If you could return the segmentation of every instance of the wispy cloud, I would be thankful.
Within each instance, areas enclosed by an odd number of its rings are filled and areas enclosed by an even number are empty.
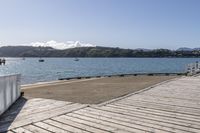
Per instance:
[[[65,49],[79,47],[96,47],[96,45],[91,44],[87,43],[83,43],[78,41],[73,41],[61,42],[57,42],[53,40],[45,42],[34,42],[30,43],[31,46],[35,46],[36,47],[40,46],[45,47],[51,47],[57,49]]]

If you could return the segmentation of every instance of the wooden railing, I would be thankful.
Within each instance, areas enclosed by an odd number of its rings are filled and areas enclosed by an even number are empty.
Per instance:
[[[21,75],[19,74],[15,74],[17,75],[0,76],[0,115],[4,113],[20,96],[20,79]]]
[[[188,75],[194,75],[200,73],[200,62],[197,62],[189,64],[188,63],[187,70]]]

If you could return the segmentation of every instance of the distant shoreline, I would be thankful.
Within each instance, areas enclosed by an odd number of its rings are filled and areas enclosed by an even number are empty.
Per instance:
[[[114,58],[112,59],[117,58],[142,58],[140,59],[147,58],[155,58],[153,59],[160,58],[158,59],[163,58],[173,58],[171,59],[176,58],[195,58],[193,59],[198,58],[196,59],[200,58],[200,56],[198,57],[41,57],[44,58],[98,58],[96,59],[101,58]],[[14,57],[0,56],[0,58],[41,58],[39,57]]]
[[[52,48],[53,47],[43,47],[23,46],[3,46],[5,47],[0,47],[0,56],[5,57],[73,57],[88,57],[92,58],[101,57],[122,58],[120,57],[135,58],[167,58],[165,57],[171,58],[173,57],[178,58],[183,57],[187,58],[192,57],[200,57],[200,48],[198,48],[190,50],[186,50],[182,49],[183,50],[177,49],[179,50],[159,49],[154,49],[150,50],[144,49],[125,49],[121,48],[105,47],[99,47],[101,46],[93,47],[79,47],[67,49],[60,50]]]

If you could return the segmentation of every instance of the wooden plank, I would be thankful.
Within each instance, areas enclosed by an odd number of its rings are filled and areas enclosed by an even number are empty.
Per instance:
[[[46,130],[51,131],[49,132],[62,133],[71,133],[69,131],[61,129],[51,125],[41,122],[37,122],[37,123],[32,124],[36,126],[37,126]]]
[[[115,121],[114,121],[106,119],[103,118],[98,116],[82,115],[71,113],[69,114],[68,114],[64,117],[67,117],[69,119],[76,119],[74,118],[84,119],[88,121],[95,122],[102,125],[106,125],[112,127],[125,131],[132,132],[146,132],[146,130],[145,129],[141,129],[134,125],[133,124],[133,128],[132,126],[131,128],[129,124],[128,126],[120,123],[121,122]]]
[[[97,108],[94,109],[99,109],[109,111],[111,112],[123,114],[129,116],[140,116],[146,118],[157,120],[165,122],[166,121],[170,123],[178,124],[179,125],[186,124],[185,126],[189,125],[187,124],[192,125],[190,126],[194,128],[198,128],[200,127],[200,123],[197,121],[192,121],[187,119],[177,118],[175,113],[175,115],[172,115],[174,114],[168,116],[158,113],[153,113],[150,111],[138,111],[137,109],[135,110],[131,110],[124,108],[126,109],[121,108],[109,107],[111,106],[107,107],[109,106],[105,107]],[[181,123],[183,124],[180,124]]]
[[[11,130],[17,133],[32,133],[32,132],[25,129],[21,127],[19,128]]]
[[[157,125],[150,124],[148,123],[144,124],[144,122],[136,121],[130,121],[130,119],[128,120],[124,118],[120,119],[122,118],[113,117],[108,115],[95,113],[96,112],[85,112],[81,110],[78,111],[75,111],[77,112],[71,115],[74,116],[79,117],[81,118],[86,116],[89,117],[94,118],[98,118],[98,119],[107,121],[112,123],[116,123],[121,125],[126,126],[123,130],[126,130],[127,127],[133,128],[135,128],[148,132],[152,132],[152,130],[155,132],[170,132],[168,131],[171,129],[167,128],[169,130],[165,130],[167,129],[163,127],[161,130],[161,126]],[[183,130],[182,132],[184,132]]]
[[[65,102],[67,104],[71,104],[71,102],[63,101],[54,100],[50,99],[43,99],[42,101],[33,103],[34,102],[30,102],[30,103],[25,105],[24,108],[24,109],[28,108],[27,109],[35,108],[35,106],[40,107],[51,104],[58,102],[56,103],[61,102]]]
[[[176,112],[171,112],[160,110],[148,108],[145,107],[131,106],[130,107],[127,105],[120,104],[120,106],[116,104],[111,104],[113,105],[107,105],[107,107],[112,107],[116,109],[121,109],[131,111],[129,112],[135,111],[143,113],[145,113],[157,115],[168,117],[179,119],[182,119],[187,121],[198,122],[199,124],[200,119],[198,117],[191,115],[178,113]]]
[[[25,113],[23,112],[28,112],[32,110],[35,110],[37,108],[41,108],[39,107],[45,108],[45,106],[47,106],[57,103],[62,103],[71,104],[71,102],[66,102],[54,100],[44,99],[39,99],[44,101],[39,101],[39,102],[38,104],[38,100],[30,99],[32,100],[28,100],[25,104],[23,102],[23,104],[19,106],[15,106],[15,104],[3,115],[1,116],[1,120],[5,121],[2,119],[4,118],[8,119],[6,118],[10,117],[10,119],[12,114],[14,117],[20,112],[20,114]]]
[[[175,79],[177,80],[172,80],[169,82],[163,83],[165,84],[160,84],[160,85],[155,87],[155,88],[162,87],[170,87],[168,88],[173,89],[175,86],[175,88],[180,87],[180,89],[184,89],[191,86],[193,87],[195,87],[190,89],[193,89],[197,87],[199,86],[200,79],[199,81],[199,79],[195,77],[196,78],[190,77],[187,79],[183,80],[183,78]]]
[[[152,95],[166,96],[171,97],[183,99],[194,100],[199,101],[200,96],[199,95],[198,96],[199,92],[194,91],[192,92],[188,90],[190,90],[188,87],[187,91],[185,90],[180,91],[182,90],[177,91],[178,89],[179,88],[175,89],[168,90],[164,88],[162,91],[160,87],[159,88],[155,88],[147,92],[148,91],[144,92],[143,93],[143,94]],[[182,92],[184,91],[184,93]]]
[[[68,125],[72,126],[76,128],[78,128],[82,130],[88,131],[93,133],[97,132],[96,133],[100,132],[98,133],[107,133],[107,131],[96,128],[92,126],[87,125],[82,123],[79,123],[79,121],[73,121],[71,117],[68,117],[64,115],[61,116],[53,118],[52,119],[59,122],[62,122]]]
[[[165,122],[157,120],[157,121],[153,119],[149,118],[149,119],[142,117],[135,115],[137,116],[130,116],[124,115],[117,113],[105,111],[95,109],[91,108],[87,108],[74,112],[77,113],[82,114],[82,112],[84,113],[88,113],[100,116],[101,115],[108,117],[106,118],[115,119],[120,119],[118,120],[129,122],[134,124],[134,122],[136,122],[141,125],[147,126],[151,126],[151,127],[160,129],[165,130],[171,132],[184,132],[189,131],[200,132],[200,129],[195,129],[190,127],[191,125],[189,124],[180,126],[180,125],[169,123],[165,121]]]
[[[26,101],[24,106],[23,107],[24,109],[29,108],[31,108],[33,106],[39,105],[38,106],[43,104],[44,102],[44,104],[48,102],[52,102],[56,100],[47,99],[37,98],[33,98],[35,99],[30,99]],[[14,107],[19,108],[17,106]],[[21,105],[20,104],[20,106],[21,106]]]
[[[153,101],[142,100],[132,99],[129,99],[121,101],[117,102],[119,103],[123,103],[121,104],[126,103],[140,103],[149,104],[147,103],[155,105],[167,106],[176,108],[177,107],[182,108],[188,110],[195,111],[199,111],[200,109],[200,107],[199,109],[197,105],[197,107],[192,107],[185,105],[175,104],[172,102],[167,102],[169,103],[163,102],[157,102],[160,100],[155,101],[151,100]]]
[[[184,80],[181,78],[180,79],[169,83],[164,84],[161,86],[173,86],[171,85],[176,86],[187,86],[192,85],[195,86],[193,85],[199,86],[199,84],[198,84],[200,81],[198,78],[191,78]]]
[[[167,86],[166,87],[162,86],[158,86],[160,87],[156,87],[148,91],[149,92],[148,93],[156,92],[158,93],[156,94],[166,94],[164,95],[172,93],[173,95],[177,95],[178,97],[178,94],[184,95],[189,97],[191,95],[196,95],[197,97],[199,96],[195,94],[200,92],[197,86],[187,86],[189,87],[184,86],[180,86],[174,87],[176,86],[171,87],[171,88]],[[184,91],[186,93],[182,93],[182,94],[180,93]],[[143,93],[147,93],[147,92],[147,91],[145,92]],[[158,90],[160,91],[157,91]]]
[[[179,91],[183,90],[181,91],[185,90],[183,91],[189,91],[190,90],[192,92],[200,92],[199,88],[198,90],[199,85],[196,83],[192,83],[190,82],[189,84],[181,83],[177,84],[177,83],[172,84],[168,84],[167,86],[167,84],[163,84],[160,88],[163,88],[163,91],[166,87],[168,91],[169,90],[171,89],[172,90]],[[176,89],[180,88],[179,89],[179,90]]]
[[[26,110],[22,110],[22,112],[20,112],[20,115],[23,116],[36,113],[44,111],[53,109],[59,107],[69,105],[73,103],[66,103],[62,101],[56,101],[52,103],[47,103],[44,105],[38,107],[38,106],[33,107],[35,108],[31,108]]]
[[[11,116],[11,114],[6,117],[2,118],[1,117],[0,124],[2,124],[8,122],[13,121],[14,118],[16,122],[17,121],[24,118],[25,116],[27,117],[31,116],[30,117],[34,115],[37,115],[37,113],[45,112],[53,109],[60,108],[67,105],[70,105],[65,103],[65,102],[57,102],[53,103],[49,105],[41,107],[34,106],[36,107],[33,109],[28,110],[24,111],[22,111],[24,110],[20,111],[20,113],[16,115],[17,114],[12,114]]]
[[[152,102],[166,104],[181,106],[192,108],[200,109],[200,105],[199,102],[189,101],[188,100],[174,99],[163,97],[159,97],[148,95],[137,94],[137,95],[130,97],[127,98],[120,101],[123,102],[135,100],[141,101]]]
[[[125,102],[127,103],[123,102],[125,103],[114,103],[111,105],[115,105],[121,107],[121,106],[125,106],[130,108],[135,107],[142,108],[146,108],[155,110],[169,112],[174,113],[181,114],[193,117],[199,119],[200,117],[200,113],[198,113],[198,111],[182,110],[181,109],[183,108],[175,107],[166,106],[162,105],[164,106],[150,104],[148,105],[149,104],[137,103],[129,103]]]
[[[12,131],[8,131],[5,133],[15,133]]]
[[[112,127],[110,127],[106,125],[98,123],[91,121],[90,121],[87,119],[82,119],[74,117],[73,117],[71,118],[70,119],[70,120],[78,122],[85,125],[91,126],[95,128],[101,129],[107,131],[116,131],[117,129],[118,128]],[[65,116],[64,118],[66,118]]]
[[[26,116],[22,118],[20,119],[22,120],[14,121],[11,126],[8,122],[7,126],[6,124],[2,125],[0,125],[0,132],[6,130],[7,128],[7,130],[19,127],[30,124],[31,123],[37,122],[39,121],[53,117],[67,113],[78,109],[86,107],[88,105],[74,104],[70,104],[72,105],[65,106],[61,108],[57,108],[53,110],[50,110],[46,112],[37,113],[37,115],[33,114],[35,115],[30,116]]]
[[[23,107],[23,111],[24,109],[25,111],[28,110],[35,109],[35,107],[42,107],[47,106],[51,104],[62,103],[71,104],[71,102],[60,101],[54,100],[44,99],[44,101],[40,101],[39,103],[35,104],[31,103],[27,104]]]
[[[48,119],[48,120],[43,121],[43,122],[53,126],[55,126],[62,129],[72,132],[81,133],[89,133],[89,132],[82,130],[81,129],[70,126],[56,121]]]
[[[134,101],[130,101],[122,102],[120,101],[116,103],[112,103],[115,104],[123,104],[132,106],[143,107],[156,109],[161,110],[165,110],[171,112],[169,111],[174,112],[175,112],[179,113],[192,115],[200,117],[200,109],[190,108],[183,107],[181,106],[173,105],[158,103],[148,102],[133,100]]]
[[[38,127],[31,124],[31,125],[24,126],[23,128],[32,132],[33,133],[51,133],[51,132],[44,129]]]
[[[158,88],[154,88],[148,91],[141,93],[143,94],[152,95],[159,96],[168,97],[182,99],[195,101],[199,102],[200,100],[200,96],[198,91],[198,93],[196,92],[190,92],[188,88],[187,90],[189,91],[181,90],[183,91],[179,90],[177,93],[177,90],[179,89],[178,87],[175,91],[175,89],[167,90],[167,87],[161,90],[160,87],[156,87]]]
[[[86,107],[86,105],[82,105],[77,103],[78,104],[72,104],[64,106],[61,106],[61,107],[50,110],[45,111],[37,113],[37,115],[35,115],[35,114],[22,117],[21,116],[18,120],[17,118],[17,122],[20,121],[24,121],[22,120],[28,119],[35,120],[40,119],[40,121],[44,119],[45,117],[45,119],[56,116],[62,114],[75,110],[79,108]]]
[[[107,131],[114,131],[118,129],[110,127],[103,125],[102,125],[98,123],[96,123],[82,119],[74,118],[70,120],[75,121],[77,122],[85,125],[94,127],[95,128],[101,129]]]
[[[43,101],[39,101],[41,102],[35,104],[31,102],[27,104],[28,103],[25,104],[20,112],[21,113],[22,113],[34,110],[37,108],[42,108],[50,106],[48,105],[58,104],[56,103],[61,103],[72,104],[69,102],[57,101],[55,100],[43,99]]]
[[[167,95],[158,95],[154,93],[155,94],[142,93],[139,95],[144,95],[156,97],[165,98],[173,100],[183,100],[185,102],[190,102],[199,103],[200,101],[198,100],[193,99],[189,98],[188,100],[188,98],[180,97],[174,97]]]

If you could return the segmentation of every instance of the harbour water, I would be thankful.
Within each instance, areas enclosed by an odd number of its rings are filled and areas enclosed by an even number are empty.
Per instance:
[[[74,58],[44,58],[45,62],[38,62],[38,58],[27,58],[24,60],[21,58],[6,58],[6,64],[0,66],[0,75],[6,75],[19,73],[22,74],[22,84],[27,84],[46,81],[56,80],[60,78],[64,78],[82,76],[97,76],[121,74],[145,73],[171,73],[184,72],[188,63],[193,63],[196,61],[200,61],[200,58],[79,58],[79,61],[74,61]]]

